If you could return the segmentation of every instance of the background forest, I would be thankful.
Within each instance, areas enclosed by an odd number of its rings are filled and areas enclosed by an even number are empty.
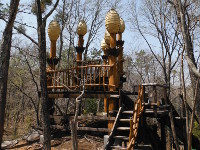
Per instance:
[[[57,57],[61,60],[58,65],[57,69],[65,69],[73,66],[76,55],[75,46],[77,46],[77,38],[76,29],[80,20],[84,19],[87,25],[87,33],[84,38],[85,42],[84,60],[89,60],[100,59],[103,52],[100,46],[101,39],[103,39],[105,30],[105,14],[112,8],[116,9],[125,22],[126,29],[123,35],[124,45],[124,69],[127,80],[124,84],[124,90],[132,90],[134,86],[143,83],[157,83],[166,84],[170,86],[169,96],[171,101],[175,106],[181,117],[188,113],[188,133],[191,126],[193,127],[193,133],[200,138],[200,128],[197,122],[200,122],[200,97],[198,93],[200,92],[199,83],[199,58],[200,39],[199,35],[200,29],[200,0],[52,0],[30,1],[21,0],[17,9],[16,18],[13,23],[12,38],[10,56],[7,85],[7,92],[4,129],[4,140],[9,139],[14,139],[23,135],[30,131],[33,127],[35,128],[41,125],[43,112],[43,100],[38,93],[41,91],[41,60],[44,55],[43,60],[49,57],[50,43],[47,32],[48,25],[51,20],[55,20],[59,22],[61,28],[61,32],[57,44]],[[9,22],[12,2],[3,0],[0,0],[0,38],[3,44],[4,35],[4,29]],[[101,111],[101,104],[100,100],[88,99],[85,104],[84,113],[96,113],[96,110]],[[74,106],[74,102],[68,99],[64,99],[56,102],[62,110],[62,105],[70,105],[69,109]],[[38,32],[43,33],[44,30],[46,33],[43,38],[46,38],[45,47],[42,47]],[[2,65],[4,52],[1,46],[0,56],[1,58],[0,65]],[[192,114],[198,117],[194,124],[190,124],[193,120]],[[46,48],[45,55],[40,54],[42,48]],[[37,1],[41,6],[41,13],[37,7]],[[188,104],[194,112],[188,112]],[[40,20],[42,28],[38,28]],[[0,107],[3,107],[2,102],[0,99]]]

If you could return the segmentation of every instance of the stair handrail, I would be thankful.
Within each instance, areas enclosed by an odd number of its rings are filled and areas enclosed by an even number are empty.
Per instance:
[[[105,150],[109,150],[110,145],[112,145],[112,141],[111,140],[115,134],[117,129],[119,120],[123,110],[123,107],[120,107],[114,122],[112,129],[108,138],[107,145],[106,143]]]
[[[136,101],[134,106],[133,115],[130,120],[130,129],[129,140],[129,144],[127,148],[127,150],[131,150],[132,147],[134,150],[134,146],[137,136],[138,132],[139,120],[142,113],[144,109],[144,86],[141,86],[140,84],[138,92],[138,97],[137,101]]]

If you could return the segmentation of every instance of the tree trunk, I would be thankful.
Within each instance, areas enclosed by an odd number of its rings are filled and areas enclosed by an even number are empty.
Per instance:
[[[10,56],[11,43],[12,35],[12,30],[15,18],[16,18],[16,16],[20,0],[14,0],[10,1],[9,19],[7,24],[3,33],[1,46],[0,53],[0,148],[1,150],[1,146],[2,140],[4,127],[5,115],[6,100],[7,88],[8,72]]]
[[[50,127],[49,114],[48,101],[47,88],[46,71],[46,48],[45,31],[45,25],[44,23],[40,26],[39,27],[38,33],[39,49],[39,55],[40,73],[40,77],[41,95],[42,109],[43,127],[44,141],[44,145],[43,149],[51,149],[50,140],[51,142],[50,131]]]
[[[74,150],[78,150],[78,146],[77,131],[77,122],[79,111],[79,109],[81,102],[84,92],[84,88],[83,86],[83,91],[81,93],[76,99],[76,107],[74,119],[75,120],[71,121],[71,130],[72,144],[72,149]]]
[[[39,55],[40,73],[40,77],[41,95],[42,112],[43,126],[44,142],[43,149],[45,150],[49,150],[51,149],[51,145],[50,126],[49,116],[48,101],[47,89],[46,70],[46,33],[45,35],[46,19],[45,22],[42,18],[41,8],[40,4],[40,0],[36,0],[35,2],[37,10],[37,27],[38,37]]]
[[[195,92],[195,89],[197,81],[197,74],[199,75],[199,70],[198,72],[196,61],[195,63],[194,52],[192,41],[191,35],[189,29],[189,22],[187,25],[186,12],[188,10],[184,9],[187,7],[182,4],[181,0],[176,0],[176,9],[178,16],[178,20],[180,24],[182,34],[185,46],[185,49],[186,55],[188,59],[186,59],[188,63],[189,68],[189,72],[192,86],[193,90],[193,96]],[[196,108],[198,116],[200,116],[200,97],[198,94],[197,99],[197,103]],[[198,91],[199,93],[200,91],[200,90]],[[191,64],[192,62],[192,66]],[[197,71],[198,73],[196,73]]]

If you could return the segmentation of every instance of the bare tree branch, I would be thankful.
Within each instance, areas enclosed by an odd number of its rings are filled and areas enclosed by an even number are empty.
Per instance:
[[[43,19],[44,22],[46,22],[47,18],[51,15],[56,8],[59,2],[59,0],[57,0],[55,4],[51,10],[49,12]]]
[[[200,74],[196,66],[193,62],[188,56],[186,53],[185,57],[189,66],[195,75],[196,77],[200,78]]]
[[[15,29],[20,32],[20,33],[26,37],[32,42],[38,46],[38,43],[32,38],[28,35],[26,33],[22,32],[21,31],[18,27],[14,26],[13,25],[14,29]],[[6,22],[7,23],[9,22],[5,19],[3,17],[2,20]]]

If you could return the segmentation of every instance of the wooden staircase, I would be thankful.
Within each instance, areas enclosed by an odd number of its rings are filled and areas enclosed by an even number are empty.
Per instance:
[[[143,112],[144,108],[144,90],[142,86],[139,87],[138,98],[137,100],[134,104],[133,100],[131,105],[130,103],[130,106],[133,106],[133,110],[129,109],[124,110],[124,108],[122,107],[120,107],[117,115],[115,121],[113,128],[109,136],[108,142],[105,148],[105,149],[109,150],[112,149],[129,150],[132,148],[134,149],[136,142],[138,131],[140,118]],[[140,147],[138,146],[137,146],[138,148]]]

